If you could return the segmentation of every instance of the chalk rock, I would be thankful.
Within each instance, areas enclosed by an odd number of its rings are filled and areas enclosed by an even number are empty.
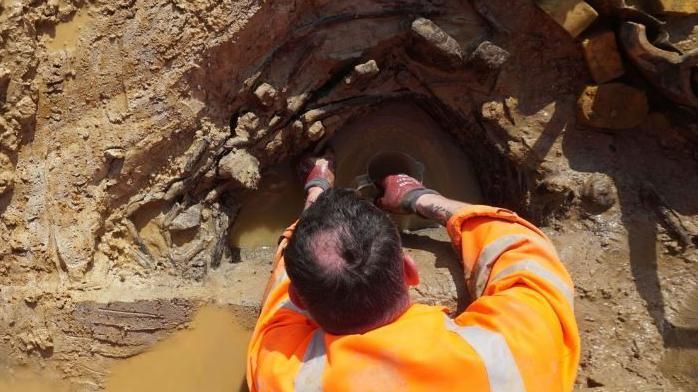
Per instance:
[[[11,124],[13,123],[18,125],[13,119],[9,122],[2,117],[0,117],[0,147],[8,151],[16,151],[19,145],[19,140],[17,134],[16,127]]]
[[[536,0],[536,4],[571,35],[575,38],[590,26],[599,15],[587,2],[580,0]]]
[[[13,188],[15,176],[14,173],[14,168],[10,159],[6,154],[0,152],[0,196]]]
[[[349,85],[354,83],[358,81],[362,81],[370,79],[376,75],[380,72],[380,70],[375,60],[370,60],[366,62],[355,66],[350,74],[344,80],[345,84]]]
[[[419,61],[440,68],[449,70],[458,68],[463,66],[464,62],[464,56],[463,51],[457,41],[429,19],[423,18],[419,18],[414,20],[411,26],[411,35],[413,39],[413,44],[409,49],[412,56]]]
[[[244,150],[236,150],[231,152],[220,160],[218,167],[218,175],[225,179],[232,179],[244,187],[250,189],[256,189],[260,180],[259,162],[256,157]]]
[[[326,129],[321,121],[316,121],[308,128],[307,133],[308,138],[312,141],[317,141],[321,139],[325,134]]]
[[[202,205],[199,204],[191,206],[182,212],[169,224],[168,229],[175,231],[179,231],[191,229],[197,227],[201,224],[201,219]]]
[[[470,56],[469,61],[472,65],[479,69],[494,70],[499,70],[510,57],[510,53],[489,41],[482,41],[477,47]]]
[[[616,202],[616,189],[614,185],[613,180],[606,175],[598,173],[589,177],[582,186],[580,193],[584,208],[589,212],[593,214],[598,214],[607,210],[613,206]]]
[[[591,127],[613,129],[624,129],[633,128],[641,124],[648,114],[649,109],[646,94],[642,90],[619,83],[610,83],[597,86],[588,86],[578,99],[578,121],[582,124]]]
[[[694,0],[659,0],[660,6],[663,12],[668,13],[672,13],[689,14],[698,13],[698,1]]]
[[[125,151],[123,148],[115,147],[114,148],[110,148],[104,151],[104,157],[110,160],[121,160],[125,158]]]
[[[588,67],[595,82],[601,84],[617,78],[624,74],[624,67],[618,49],[615,35],[613,31],[606,31],[594,35],[584,40],[582,44]]]
[[[18,114],[17,118],[21,123],[26,123],[35,116],[36,111],[37,107],[36,103],[32,100],[30,96],[23,96],[20,100],[16,105],[17,112]]]
[[[21,332],[17,337],[17,338],[21,344],[19,348],[26,352],[30,352],[36,350],[47,351],[53,348],[53,341],[50,334],[46,328],[32,328],[27,331]]]
[[[286,101],[287,105],[287,111],[290,113],[295,113],[299,111],[307,101],[311,95],[308,93],[304,93],[299,95],[288,97]]]
[[[247,112],[238,117],[235,132],[236,135],[245,138],[255,137],[260,129],[260,119],[255,113],[251,112]]]
[[[263,83],[258,86],[254,93],[254,94],[262,105],[268,107],[272,106],[276,100],[278,96],[278,92],[274,87],[267,83]]]

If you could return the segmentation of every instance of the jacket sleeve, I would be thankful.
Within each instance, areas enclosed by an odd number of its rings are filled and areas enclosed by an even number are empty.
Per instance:
[[[295,223],[285,230],[279,242],[274,258],[272,272],[266,287],[263,299],[262,308],[248,347],[247,364],[247,380],[248,388],[252,391],[271,389],[276,390],[289,389],[289,385],[272,387],[268,385],[264,386],[260,385],[261,380],[267,380],[274,379],[281,384],[291,378],[286,375],[295,373],[300,365],[300,360],[294,359],[293,353],[302,349],[302,344],[313,331],[317,327],[307,313],[294,305],[289,298],[289,287],[290,281],[286,273],[284,262],[283,253],[295,227]],[[285,373],[286,377],[264,377],[260,375],[263,365],[266,373],[274,371],[277,375]]]
[[[574,290],[572,281],[549,239],[535,226],[508,210],[484,206],[468,206],[451,217],[446,226],[454,246],[462,257],[466,283],[473,300],[470,306],[454,320],[455,327],[462,336],[474,338],[468,341],[483,359],[489,375],[491,385],[504,382],[505,390],[566,391],[572,390],[579,359],[579,336],[573,308]],[[517,372],[521,382],[516,381]]]

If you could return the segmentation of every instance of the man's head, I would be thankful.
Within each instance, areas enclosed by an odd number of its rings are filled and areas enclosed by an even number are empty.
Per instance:
[[[291,295],[295,303],[307,309],[318,324],[328,332],[336,334],[361,333],[391,321],[405,310],[409,303],[408,286],[419,283],[414,262],[402,252],[400,237],[394,224],[386,214],[372,204],[358,198],[353,191],[330,189],[322,194],[302,215],[294,233],[285,251],[286,270],[292,282]]]

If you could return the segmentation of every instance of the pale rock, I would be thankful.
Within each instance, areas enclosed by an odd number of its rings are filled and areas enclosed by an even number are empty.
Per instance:
[[[617,197],[616,189],[612,179],[607,175],[599,173],[595,173],[586,180],[582,186],[580,194],[584,206],[587,211],[593,214],[599,214],[609,209],[616,203]]]
[[[261,177],[259,169],[259,163],[258,159],[245,150],[234,150],[222,158],[218,165],[218,176],[226,179],[230,179],[235,181],[247,189],[256,189],[259,183]]]
[[[0,196],[8,191],[13,188],[15,178],[14,167],[9,157],[5,153],[0,153]]]
[[[169,225],[169,229],[175,231],[179,231],[191,229],[197,227],[201,224],[201,219],[202,205],[197,204],[188,208],[179,214]]]
[[[545,12],[557,23],[567,31],[571,36],[576,38],[594,22],[598,16],[597,11],[586,2],[581,0],[536,0],[536,4]]]
[[[350,74],[345,79],[345,84],[352,84],[358,81],[362,81],[370,79],[378,74],[380,70],[375,60],[370,60],[366,62],[355,66]]]
[[[462,49],[456,39],[449,35],[431,20],[424,18],[418,18],[412,22],[410,33],[413,39],[413,43],[409,49],[412,56],[421,62],[448,70],[452,70],[462,67],[464,63],[464,54]]]
[[[317,141],[321,139],[325,134],[326,129],[321,121],[316,121],[308,128],[307,133],[308,138],[312,141]]]
[[[16,151],[19,145],[19,141],[16,130],[12,123],[17,124],[13,119],[10,123],[6,122],[4,118],[0,116],[0,146],[4,149],[10,151]]]
[[[30,96],[23,96],[20,100],[15,107],[19,116],[18,115],[18,120],[24,123],[30,120],[34,117],[36,112],[37,106]]]
[[[496,78],[504,64],[509,60],[510,56],[509,52],[489,41],[482,41],[471,54],[468,60],[468,64],[474,71],[479,81],[483,84],[492,83]]]
[[[659,0],[660,6],[663,12],[668,13],[691,14],[698,13],[698,1],[694,0]]]
[[[125,158],[125,150],[121,148],[111,148],[104,151],[104,155],[107,159],[116,160],[121,160]]]
[[[27,352],[30,352],[35,350],[46,351],[53,348],[53,341],[51,336],[47,329],[43,328],[33,328],[29,330],[21,333],[17,337],[22,346],[21,349]]]
[[[276,100],[278,96],[278,92],[274,87],[267,83],[263,83],[255,89],[254,94],[259,101],[263,106],[268,107],[272,106]]]
[[[259,131],[260,125],[260,119],[255,113],[251,112],[247,112],[242,115],[238,117],[236,126],[235,130],[235,134],[242,137],[247,138],[256,136],[257,132]]]
[[[287,98],[287,111],[290,113],[295,113],[299,111],[303,106],[306,102],[309,97],[309,93],[304,93],[299,95],[293,96]]]
[[[608,82],[623,75],[625,71],[618,49],[614,31],[606,31],[594,35],[582,41],[585,56],[588,67],[594,81],[599,84]]]
[[[624,129],[633,128],[641,124],[647,117],[649,110],[647,97],[645,91],[620,83],[610,83],[597,86],[588,86],[582,93],[578,100],[578,121],[584,125],[597,128],[614,129]]]

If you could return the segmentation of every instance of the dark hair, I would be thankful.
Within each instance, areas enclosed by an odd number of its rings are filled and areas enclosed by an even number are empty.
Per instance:
[[[368,202],[360,199],[352,190],[330,189],[319,196],[315,203],[303,213],[285,251],[286,270],[297,292],[303,300],[311,316],[325,331],[336,334],[353,333],[385,321],[394,314],[396,309],[408,300],[407,286],[405,282],[400,238],[396,227],[387,214]]]

